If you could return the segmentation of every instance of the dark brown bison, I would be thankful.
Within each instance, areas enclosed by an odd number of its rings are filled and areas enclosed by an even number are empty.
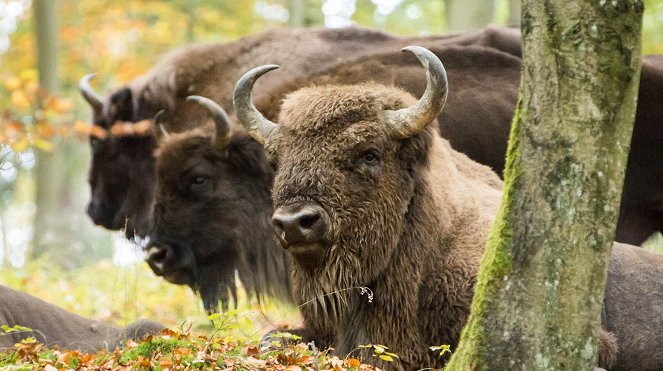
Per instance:
[[[269,220],[273,211],[270,196],[273,172],[263,153],[263,148],[242,130],[228,131],[223,110],[208,100],[201,100],[222,129],[214,131],[206,127],[171,135],[163,140],[156,153],[157,189],[154,224],[147,260],[155,273],[174,283],[188,284],[201,293],[207,310],[216,309],[216,299],[220,298],[224,307],[235,290],[233,277],[236,269],[245,287],[258,296],[262,292],[290,300],[288,258],[273,236]],[[515,100],[516,81],[521,66],[518,59],[495,50],[481,47],[445,46],[431,49],[446,60],[457,94],[450,98],[449,108],[440,115],[440,120],[459,127],[466,123],[482,121],[490,125],[511,120],[511,111],[499,107],[510,107]],[[421,67],[416,58],[396,50],[377,54],[356,62],[327,71],[312,76],[310,82],[297,78],[280,85],[278,91],[257,96],[258,107],[265,107],[275,116],[278,111],[271,108],[279,105],[276,98],[305,85],[357,81],[355,68],[370,72],[370,80],[404,87],[408,91],[423,93],[426,83],[420,80]],[[249,223],[238,223],[238,220],[254,220]],[[192,182],[205,182],[203,187]]]
[[[104,100],[89,87],[90,74],[81,80],[80,90],[92,108],[96,130],[90,140],[92,151],[92,162],[89,177],[92,195],[87,211],[94,222],[109,229],[125,229],[128,237],[147,235],[154,185],[154,165],[151,154],[155,146],[155,139],[144,120],[149,120],[160,110],[165,110],[162,120],[169,131],[177,132],[196,127],[206,122],[207,116],[199,106],[184,104],[186,96],[195,94],[208,96],[230,110],[232,86],[245,70],[256,65],[275,62],[289,66],[278,72],[282,79],[290,79],[296,76],[305,76],[325,70],[334,65],[386,50],[396,50],[413,42],[427,46],[452,44],[457,45],[482,45],[512,53],[520,54],[517,31],[492,27],[476,33],[410,38],[394,37],[378,31],[358,28],[336,29],[289,29],[275,30],[230,43],[188,46],[177,50],[167,55],[145,75],[114,91]],[[276,89],[280,82],[278,78],[264,84],[266,90]],[[132,122],[141,122],[137,130],[128,130]],[[512,85],[517,85],[517,77],[513,77]],[[501,126],[508,127],[508,121]]]
[[[427,89],[418,102],[402,90],[375,84],[322,86],[302,89],[288,95],[283,102],[277,125],[262,116],[251,103],[251,91],[256,79],[277,66],[264,66],[251,70],[239,80],[234,95],[237,118],[265,148],[276,169],[272,193],[275,210],[272,220],[278,239],[294,259],[292,278],[294,298],[300,304],[306,327],[300,333],[323,344],[332,345],[339,354],[347,354],[361,344],[385,344],[400,356],[398,368],[440,367],[444,361],[429,351],[429,346],[443,344],[455,346],[467,317],[486,236],[500,198],[502,183],[493,171],[452,149],[447,141],[439,136],[434,122],[446,100],[447,82],[445,70],[434,54],[420,47],[409,47],[427,68]],[[603,325],[615,335],[599,328],[600,366],[611,366],[618,346],[616,367],[620,369],[660,369],[663,365],[658,355],[663,342],[660,330],[663,320],[658,311],[663,298],[650,284],[640,287],[643,282],[658,282],[663,276],[663,257],[628,245],[615,244],[606,292]],[[642,311],[640,303],[652,310]]]
[[[48,346],[57,346],[63,349],[71,349],[89,353],[105,349],[113,350],[128,339],[141,339],[149,334],[157,334],[166,327],[155,322],[146,320],[138,320],[123,328],[106,325],[100,322],[81,317],[37,298],[4,286],[0,286],[0,325],[6,325],[10,327],[17,325],[29,328],[33,331],[26,331],[3,333],[0,329],[0,350],[14,348],[14,344],[19,342],[28,337],[33,337]]]
[[[205,128],[198,128],[165,137],[156,153],[157,185],[154,213],[154,227],[147,250],[147,261],[154,272],[172,283],[189,285],[202,296],[205,309],[209,312],[217,311],[218,299],[226,311],[230,297],[236,301],[235,272],[237,271],[246,291],[260,299],[264,294],[286,301],[292,301],[289,279],[290,259],[274,239],[270,221],[272,209],[270,194],[273,172],[266,159],[262,147],[246,133],[231,133],[230,118],[221,110],[214,114],[215,130],[210,131]],[[206,98],[195,97],[203,105],[214,104]]]

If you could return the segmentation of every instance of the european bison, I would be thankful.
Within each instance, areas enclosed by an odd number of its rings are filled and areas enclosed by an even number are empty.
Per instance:
[[[15,344],[30,336],[49,346],[57,346],[63,349],[70,349],[91,353],[104,349],[112,350],[121,345],[127,339],[141,339],[147,335],[158,333],[166,327],[155,322],[146,320],[138,320],[123,328],[106,325],[100,322],[81,317],[56,306],[24,293],[0,285],[0,325],[7,325],[11,327],[18,325],[32,329],[32,331],[27,331],[4,333],[0,330],[0,349],[13,349]]]
[[[156,153],[157,191],[154,224],[147,260],[155,273],[174,283],[188,284],[201,293],[207,310],[216,309],[216,298],[220,298],[224,307],[234,292],[234,273],[237,269],[243,285],[258,296],[262,292],[290,300],[288,258],[275,240],[268,222],[272,212],[270,194],[273,172],[263,153],[263,149],[242,130],[228,131],[224,111],[213,102],[199,99],[221,127],[217,132],[205,128],[172,135],[162,141]],[[460,127],[478,121],[497,126],[510,120],[512,113],[509,108],[515,101],[516,82],[520,69],[520,60],[492,49],[479,47],[444,46],[430,49],[446,61],[456,93],[450,100],[449,108],[440,115],[442,131],[450,125]],[[397,51],[374,54],[360,61],[314,75],[309,81],[297,77],[279,86],[279,90],[257,96],[258,107],[266,107],[273,116],[278,113],[278,98],[308,84],[339,83],[368,79],[355,77],[358,69],[369,72],[370,80],[400,86],[411,92],[423,92],[426,84],[420,80],[421,67],[416,58]],[[239,219],[252,219],[257,222],[238,223]],[[192,182],[205,182],[203,189]]]
[[[255,68],[243,76],[237,84],[234,99],[237,118],[265,148],[276,169],[272,193],[275,210],[272,220],[278,239],[294,258],[292,279],[295,301],[300,304],[306,327],[300,333],[323,344],[332,345],[339,354],[347,354],[361,344],[385,344],[400,357],[397,368],[439,367],[445,362],[428,349],[431,345],[450,344],[454,348],[467,317],[486,236],[500,198],[502,183],[494,172],[452,149],[437,133],[437,126],[432,124],[446,101],[447,85],[446,74],[439,59],[432,53],[420,47],[407,47],[426,65],[428,86],[418,102],[402,90],[375,84],[322,86],[302,89],[288,95],[283,102],[277,125],[262,116],[251,103],[251,89],[260,76],[277,67],[272,65]],[[663,275],[663,257],[633,247],[616,244],[610,268],[603,323],[608,330],[614,331],[619,348],[617,367],[662,368],[658,355],[663,344],[659,329],[663,321],[656,308],[663,303],[657,291],[635,287],[643,281],[657,282]],[[615,339],[611,333],[599,328],[600,365],[609,367],[615,356]],[[637,303],[653,309],[643,311]]]
[[[396,50],[415,41],[427,46],[440,45],[482,45],[519,54],[520,48],[517,31],[492,27],[476,33],[409,38],[396,37],[377,31],[358,28],[336,29],[287,29],[275,30],[229,43],[190,46],[178,49],[167,55],[145,75],[114,91],[104,100],[90,88],[90,74],[81,80],[79,89],[93,110],[95,130],[90,138],[92,161],[89,177],[92,195],[87,211],[94,223],[114,230],[125,229],[127,237],[148,235],[154,184],[154,165],[151,155],[156,143],[148,122],[159,110],[167,110],[162,119],[169,132],[177,132],[196,127],[206,122],[207,118],[204,110],[197,106],[184,104],[186,96],[195,94],[207,96],[221,103],[223,107],[232,108],[230,99],[233,84],[246,69],[263,63],[276,62],[289,66],[278,72],[283,80],[299,76],[306,77],[340,63],[387,50]],[[281,81],[277,78],[265,83],[264,89],[277,89]],[[517,76],[512,79],[512,85],[517,85]],[[134,122],[140,123],[134,130],[131,126]],[[514,103],[505,110],[513,110]],[[508,121],[501,125],[508,128]]]
[[[209,312],[216,311],[220,299],[225,311],[231,296],[237,302],[235,275],[237,270],[246,292],[260,298],[265,294],[287,301],[292,301],[289,279],[290,260],[274,239],[270,224],[272,208],[270,193],[273,172],[266,159],[262,147],[245,133],[231,133],[230,121],[223,110],[214,113],[215,130],[211,131],[199,128],[166,137],[156,152],[157,184],[153,231],[147,250],[147,261],[154,272],[172,283],[189,285],[202,296],[205,309]],[[195,97],[201,104],[215,106],[208,98]]]

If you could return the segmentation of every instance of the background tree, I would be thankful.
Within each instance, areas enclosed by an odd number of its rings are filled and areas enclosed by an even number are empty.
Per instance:
[[[56,221],[62,220],[59,210],[60,171],[56,171],[60,152],[56,148],[55,152],[37,151],[36,186],[36,195],[35,199],[36,211],[34,225],[35,234],[32,253],[35,258],[44,252],[48,245],[55,244],[58,234],[52,233],[57,229]],[[35,0],[33,4],[36,42],[37,64],[39,79],[39,86],[43,91],[53,95],[59,91],[60,85],[58,70],[59,61],[58,54],[58,0]],[[43,99],[39,106],[45,105]]]
[[[446,12],[447,26],[449,31],[457,32],[478,30],[488,24],[492,23],[494,18],[494,10],[495,0],[446,0]]]
[[[596,361],[595,331],[598,326],[608,264],[618,212],[621,191],[635,112],[640,66],[642,2],[638,0],[620,0],[611,2],[551,0],[546,2],[524,0],[522,13],[523,73],[519,102],[511,131],[505,175],[505,190],[500,211],[489,238],[482,263],[469,321],[463,332],[460,345],[450,361],[449,370],[484,369],[518,369],[527,370],[592,369]]]

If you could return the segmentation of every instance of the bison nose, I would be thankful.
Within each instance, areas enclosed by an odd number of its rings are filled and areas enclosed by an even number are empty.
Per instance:
[[[152,244],[148,247],[146,260],[151,269],[155,272],[154,273],[160,276],[164,274],[167,269],[169,264],[173,262],[175,258],[175,253],[173,248],[168,245],[164,245]]]
[[[273,226],[278,237],[286,246],[295,244],[320,242],[323,238],[327,228],[328,223],[325,211],[321,207],[313,205],[291,205],[289,206],[279,207],[274,213],[272,219]]]

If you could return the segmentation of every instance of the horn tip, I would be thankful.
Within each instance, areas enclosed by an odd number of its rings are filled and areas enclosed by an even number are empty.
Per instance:
[[[191,96],[187,96],[186,99],[188,101],[193,101],[198,102],[205,99],[206,98],[198,95],[189,95]]]
[[[95,73],[91,73],[84,75],[81,79],[81,80],[88,81],[92,79],[96,78],[97,74]]]

